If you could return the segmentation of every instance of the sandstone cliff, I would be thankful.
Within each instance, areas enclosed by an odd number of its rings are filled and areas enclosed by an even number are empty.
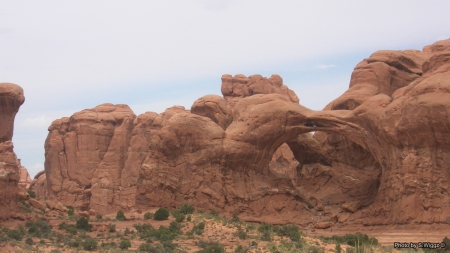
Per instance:
[[[13,150],[13,145],[12,140],[13,134],[14,120],[19,108],[24,102],[24,94],[22,88],[14,84],[6,83],[0,83],[0,220],[9,218],[12,216],[17,216],[17,213],[21,211],[18,207],[17,198],[19,191],[18,183],[20,179],[17,158]]]
[[[277,75],[267,78],[223,75],[222,92],[224,97],[209,95],[195,101],[190,112],[180,107],[173,107],[160,114],[150,112],[137,116],[125,105],[105,104],[53,122],[45,145],[46,153],[45,165],[48,195],[66,204],[85,210],[91,208],[103,213],[116,210],[155,206],[175,207],[184,202],[192,203],[198,207],[239,213],[248,220],[263,220],[269,218],[276,222],[296,222],[307,224],[321,219],[369,224],[442,223],[450,222],[449,181],[450,137],[449,107],[450,89],[450,40],[437,42],[421,51],[378,51],[357,65],[352,75],[349,90],[332,102],[323,111],[313,111],[300,105],[295,93],[282,84],[282,79]],[[324,214],[320,218],[311,207]]]

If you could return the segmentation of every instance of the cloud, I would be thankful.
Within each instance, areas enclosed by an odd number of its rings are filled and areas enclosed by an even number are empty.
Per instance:
[[[24,119],[20,125],[21,127],[26,128],[47,128],[51,124],[54,119],[45,115],[42,115],[37,117],[31,118],[26,118],[25,121]]]
[[[321,65],[317,65],[316,68],[324,70],[327,69],[336,67],[336,65],[332,64],[327,64],[329,65],[323,64],[319,64]]]
[[[36,163],[31,166],[27,167],[27,170],[39,171],[44,170],[44,165],[41,163]]]

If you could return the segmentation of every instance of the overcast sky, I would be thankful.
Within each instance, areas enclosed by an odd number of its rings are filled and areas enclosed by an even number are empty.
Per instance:
[[[0,6],[0,82],[13,82],[24,88],[26,100],[16,117],[14,139],[15,151],[32,176],[44,168],[44,143],[50,123],[57,118],[71,115],[77,111],[107,102],[128,104],[138,114],[148,111],[161,112],[172,105],[182,105],[188,109],[197,98],[209,94],[220,94],[221,74],[261,74],[267,77],[274,73],[281,74],[285,84],[296,92],[302,105],[318,110],[347,90],[352,70],[357,63],[379,49],[422,49],[425,45],[450,37],[450,1],[384,1],[311,1],[287,0],[283,1],[249,0],[109,1],[28,1],[2,0]]]

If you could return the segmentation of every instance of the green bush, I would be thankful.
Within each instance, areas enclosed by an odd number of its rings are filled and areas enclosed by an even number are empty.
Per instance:
[[[68,224],[65,222],[61,223],[60,223],[58,227],[61,230],[65,230],[69,233],[73,235],[77,234],[78,231],[76,226],[71,224]]]
[[[101,220],[102,219],[102,215],[101,214],[97,214],[96,217],[97,220]]]
[[[223,246],[218,242],[210,241],[205,241],[201,240],[197,242],[197,245],[203,249],[199,251],[196,252],[198,253],[225,253],[225,250]]]
[[[270,232],[271,230],[272,225],[269,223],[263,223],[265,224],[261,224],[258,228],[258,231],[262,233],[267,231]]]
[[[240,220],[236,213],[234,213],[232,214],[232,218],[231,222],[235,223],[239,223],[240,221]]]
[[[29,245],[33,245],[34,243],[32,239],[33,238],[28,237],[25,241],[25,243]]]
[[[43,236],[43,237],[48,238],[52,228],[52,226],[47,223],[48,222],[41,220],[39,220],[35,222],[27,222],[25,226],[28,228],[28,234],[32,237],[34,237],[39,238]]]
[[[244,253],[244,249],[242,245],[238,245],[235,250],[234,252],[237,253]]]
[[[7,236],[15,240],[20,241],[22,240],[25,233],[23,232],[19,229],[17,230],[10,230],[7,232]]]
[[[138,251],[143,252],[158,253],[162,253],[167,252],[164,249],[159,246],[156,247],[152,246],[148,243],[144,243],[139,246]]]
[[[68,216],[73,216],[74,214],[74,208],[71,206],[66,206],[68,210]]]
[[[264,231],[264,233],[263,231],[260,239],[263,241],[271,241],[272,239],[270,231]]]
[[[185,203],[187,204],[182,204],[179,209],[181,213],[186,214],[186,215],[189,214],[193,214],[195,210],[195,209],[192,205]]]
[[[185,218],[185,214],[181,212],[178,210],[174,210],[172,213],[172,215],[176,218],[174,219],[178,222],[182,222]]]
[[[121,210],[119,210],[116,215],[116,219],[119,221],[125,221],[126,219],[126,218],[123,211]]]
[[[445,244],[444,250],[450,250],[450,239],[447,237],[445,237],[442,242]]]
[[[107,249],[113,249],[117,247],[117,244],[114,242],[110,242],[108,243],[102,242],[101,247]]]
[[[169,230],[176,233],[181,233],[181,225],[176,221],[172,221],[169,226]]]
[[[140,224],[138,223],[133,225],[138,233],[146,233],[151,230],[153,230],[153,227],[149,224]]]
[[[188,215],[187,217],[187,221],[190,222],[191,220],[191,215]]]
[[[116,232],[116,225],[114,224],[109,224],[108,229],[109,232],[112,233]]]
[[[89,224],[89,220],[87,218],[83,217],[82,217],[78,219],[76,223],[76,228],[87,231],[91,231],[92,230],[92,226],[93,225]]]
[[[129,240],[125,239],[121,241],[119,245],[119,248],[123,249],[121,250],[127,249],[131,247],[131,242]]]
[[[204,231],[205,223],[203,222],[201,222],[199,223],[193,227],[192,232],[198,235],[202,235]]]
[[[155,220],[159,220],[159,221],[163,220],[167,220],[169,216],[169,211],[167,209],[163,208],[159,208],[155,213],[153,219]]]
[[[34,191],[30,190],[28,190],[27,193],[29,194],[30,198],[36,198],[36,193]]]
[[[341,253],[342,251],[340,243],[337,243],[335,247],[335,252],[337,253]]]
[[[153,217],[153,213],[147,212],[144,214],[144,219],[146,220],[154,218]]]
[[[240,227],[237,232],[234,233],[234,235],[238,237],[238,238],[243,240],[248,238],[248,234],[243,230]]]
[[[92,251],[97,249],[97,240],[96,240],[92,238],[87,238],[82,242],[82,246],[84,250]]]

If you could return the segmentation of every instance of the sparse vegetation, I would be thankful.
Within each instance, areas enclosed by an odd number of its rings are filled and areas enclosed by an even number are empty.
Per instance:
[[[118,210],[120,211],[117,211],[116,218],[118,221],[125,221],[126,219],[126,218],[123,211],[122,210]]]
[[[96,240],[92,238],[89,237],[87,238],[82,242],[82,246],[84,250],[92,251],[97,249],[97,242],[98,244],[97,240]]]
[[[96,220],[98,221],[102,219],[102,215],[100,214],[96,214]]]
[[[185,214],[185,215],[189,214],[193,214],[195,210],[196,209],[192,206],[194,205],[186,204],[182,204],[179,209],[181,213]]]
[[[196,252],[198,253],[225,253],[225,249],[224,248],[219,242],[211,241],[205,241],[201,240],[197,242],[197,245],[203,249],[199,251]]]
[[[73,216],[74,214],[74,208],[71,206],[66,206],[68,210],[68,214],[69,216]]]
[[[87,231],[91,231],[92,230],[92,226],[93,225],[89,224],[89,220],[87,218],[83,217],[82,217],[78,219],[76,223],[76,228]]]
[[[146,220],[154,218],[153,217],[153,213],[147,212],[144,214],[144,219]]]
[[[120,242],[119,247],[120,249],[125,250],[131,247],[131,243],[128,239],[124,239]]]
[[[156,220],[167,220],[169,216],[169,212],[168,209],[164,208],[159,208],[155,213],[153,219]]]
[[[192,232],[198,235],[202,235],[204,231],[205,225],[205,223],[203,222],[201,222],[199,223],[193,227]]]
[[[31,199],[32,198],[36,198],[36,193],[34,191],[30,190],[27,191],[27,192]]]

